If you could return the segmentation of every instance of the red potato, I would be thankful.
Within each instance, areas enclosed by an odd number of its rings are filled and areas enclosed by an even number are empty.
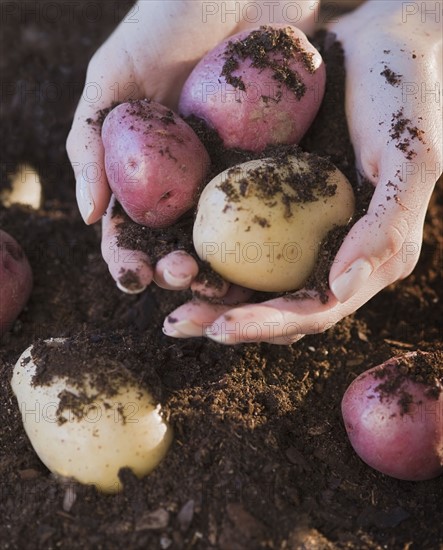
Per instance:
[[[298,143],[308,129],[316,115],[323,98],[326,78],[325,66],[319,53],[309,42],[303,32],[292,26],[275,25],[237,34],[222,42],[199,62],[184,85],[179,102],[179,111],[182,116],[194,115],[202,119],[219,133],[226,147],[257,151],[262,151],[269,145]]]
[[[22,249],[16,241],[6,232],[0,230],[0,336],[8,330],[25,305],[30,295],[32,287],[32,271],[27,259]]]
[[[430,479],[443,473],[443,362],[441,353],[412,352],[402,357],[394,358],[360,375],[354,380],[345,393],[342,402],[342,413],[346,429],[352,446],[361,459],[373,468],[385,474],[403,480],[416,481]],[[433,366],[433,372],[417,375],[416,365],[420,367],[426,364]],[[426,384],[417,380],[426,380]]]
[[[171,110],[157,103],[147,100],[138,100],[121,104],[112,110],[105,119],[102,129],[102,136],[105,152],[105,162],[106,172],[110,187],[125,211],[136,223],[151,227],[168,227],[195,204],[198,192],[209,169],[210,161],[206,150],[192,129]]]

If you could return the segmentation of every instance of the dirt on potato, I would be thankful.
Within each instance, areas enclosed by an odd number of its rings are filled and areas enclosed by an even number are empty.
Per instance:
[[[442,351],[441,325],[443,226],[443,191],[438,185],[427,214],[421,258],[412,276],[385,289],[361,309],[332,328],[287,347],[258,344],[225,347],[204,339],[176,340],[161,334],[162,319],[189,296],[185,293],[171,293],[152,286],[140,296],[127,296],[117,289],[100,254],[100,226],[85,227],[75,204],[74,181],[65,150],[65,141],[82,87],[89,58],[130,7],[130,2],[94,2],[79,0],[73,3],[12,3],[4,15],[2,34],[1,188],[6,187],[9,174],[22,162],[32,163],[41,175],[45,199],[38,211],[22,207],[0,208],[0,225],[21,243],[31,262],[35,280],[32,298],[10,332],[0,342],[0,549],[105,548],[257,550],[262,549],[437,549],[443,546],[443,477],[423,482],[401,482],[372,470],[357,458],[348,441],[340,414],[340,402],[346,388],[358,374],[390,358],[413,350]],[[165,460],[150,476],[138,481],[129,470],[120,472],[126,489],[119,495],[103,496],[92,487],[60,484],[37,458],[23,429],[20,411],[9,384],[14,364],[27,346],[43,338],[67,336],[82,343],[78,368],[105,345],[114,357],[131,357],[131,371],[143,384],[147,372],[155,378],[163,408],[174,429],[175,439]],[[303,148],[327,156],[350,178],[354,178],[354,161],[344,118],[343,61],[339,47],[327,36],[316,40],[328,66],[328,94]],[[25,413],[41,415],[37,404]]]

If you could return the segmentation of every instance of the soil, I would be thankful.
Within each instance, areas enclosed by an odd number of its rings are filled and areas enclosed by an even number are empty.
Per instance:
[[[33,296],[10,332],[0,341],[0,476],[0,548],[123,548],[218,549],[222,550],[367,548],[435,549],[443,546],[443,476],[424,482],[404,482],[379,474],[360,461],[348,442],[340,413],[340,402],[345,389],[358,374],[390,358],[413,350],[442,351],[441,312],[441,275],[443,240],[443,196],[441,185],[435,190],[426,220],[421,258],[412,276],[385,289],[360,310],[322,334],[306,337],[290,347],[255,344],[224,347],[204,339],[172,340],[161,333],[162,319],[187,297],[186,293],[169,293],[154,286],[139,296],[126,296],[116,288],[100,255],[100,226],[87,227],[82,222],[75,203],[73,178],[63,145],[83,83],[88,59],[131,4],[95,1],[95,13],[86,0],[73,3],[45,3],[11,3],[2,27],[2,55],[1,186],[21,161],[34,165],[42,177],[45,201],[39,211],[22,207],[0,208],[0,226],[19,240],[30,259],[35,278]],[[111,357],[131,357],[130,370],[142,384],[154,377],[162,406],[175,432],[175,440],[165,460],[150,476],[138,481],[129,470],[120,472],[125,490],[115,497],[98,494],[93,487],[61,484],[37,458],[25,434],[17,404],[9,386],[12,369],[20,354],[31,344],[46,338],[64,336],[84,343],[91,353],[106,347]],[[328,155],[349,177],[353,177],[353,157],[348,151],[343,112],[334,106],[343,118],[332,121],[334,140],[318,115],[316,139],[307,138],[303,144],[309,151]],[[342,91],[331,81],[323,114],[334,99],[342,104]],[[338,75],[344,70],[333,63],[335,48],[328,61]]]
[[[371,375],[380,381],[374,388],[374,392],[380,401],[386,400],[396,402],[402,416],[412,411],[411,407],[414,403],[414,394],[405,387],[405,383],[412,381],[418,386],[425,388],[424,394],[432,407],[432,400],[438,400],[443,389],[443,355],[441,351],[431,352],[414,351],[403,355],[398,358],[394,358],[373,370],[361,376],[362,379]],[[422,400],[415,402],[415,406],[421,406]]]

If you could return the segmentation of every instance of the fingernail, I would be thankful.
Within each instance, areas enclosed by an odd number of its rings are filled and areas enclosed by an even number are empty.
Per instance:
[[[169,337],[175,338],[182,339],[188,338],[189,336],[182,333],[173,329],[170,328],[172,327],[164,327],[162,328],[163,334],[164,334]]]
[[[184,288],[188,287],[192,279],[192,275],[191,275],[184,277],[177,277],[170,272],[169,270],[165,269],[163,273],[163,277],[166,283],[171,286],[174,287],[180,288]]]
[[[212,340],[218,343],[228,345],[233,344],[240,343],[240,340],[239,340],[235,330],[230,330],[223,327],[218,324],[214,324],[205,328],[205,335]]]
[[[124,285],[119,282],[121,281],[117,281],[116,284],[119,289],[120,290],[125,293],[133,295],[134,294],[138,294],[142,292],[146,289],[146,286],[136,287],[132,286],[130,287],[122,286]]]
[[[353,262],[346,270],[346,271],[336,278],[331,284],[331,289],[336,298],[342,303],[349,299],[351,297],[366,283],[373,271],[371,264],[366,260],[361,258]]]
[[[89,220],[95,208],[94,202],[89,188],[89,184],[81,173],[76,180],[76,196],[79,209],[82,217],[86,224],[90,224]]]
[[[177,321],[172,325],[168,325],[163,328],[163,331],[166,335],[178,338],[193,337],[200,337],[204,336],[204,332],[202,326],[188,320],[181,321]]]

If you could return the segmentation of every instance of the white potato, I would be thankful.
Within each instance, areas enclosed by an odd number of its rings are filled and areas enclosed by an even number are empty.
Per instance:
[[[208,262],[215,271],[228,281],[256,290],[278,292],[300,289],[313,271],[320,243],[332,228],[349,223],[354,212],[355,202],[352,187],[343,174],[327,160],[308,154],[279,159],[270,158],[250,161],[227,170],[215,177],[204,189],[199,200],[193,235],[195,249],[200,258]]]
[[[85,484],[94,484],[101,492],[116,493],[122,488],[118,476],[119,468],[128,467],[139,477],[146,475],[156,467],[165,455],[172,440],[172,431],[160,414],[160,405],[155,403],[149,392],[138,385],[131,374],[121,365],[117,374],[123,382],[114,395],[108,396],[92,382],[88,375],[82,376],[81,386],[72,383],[65,377],[54,377],[49,384],[33,384],[37,366],[32,357],[32,345],[20,357],[14,368],[11,384],[20,408],[25,430],[36,453],[49,470],[62,477],[71,478]],[[63,339],[46,340],[47,345],[61,346]],[[112,368],[109,376],[115,376]]]

